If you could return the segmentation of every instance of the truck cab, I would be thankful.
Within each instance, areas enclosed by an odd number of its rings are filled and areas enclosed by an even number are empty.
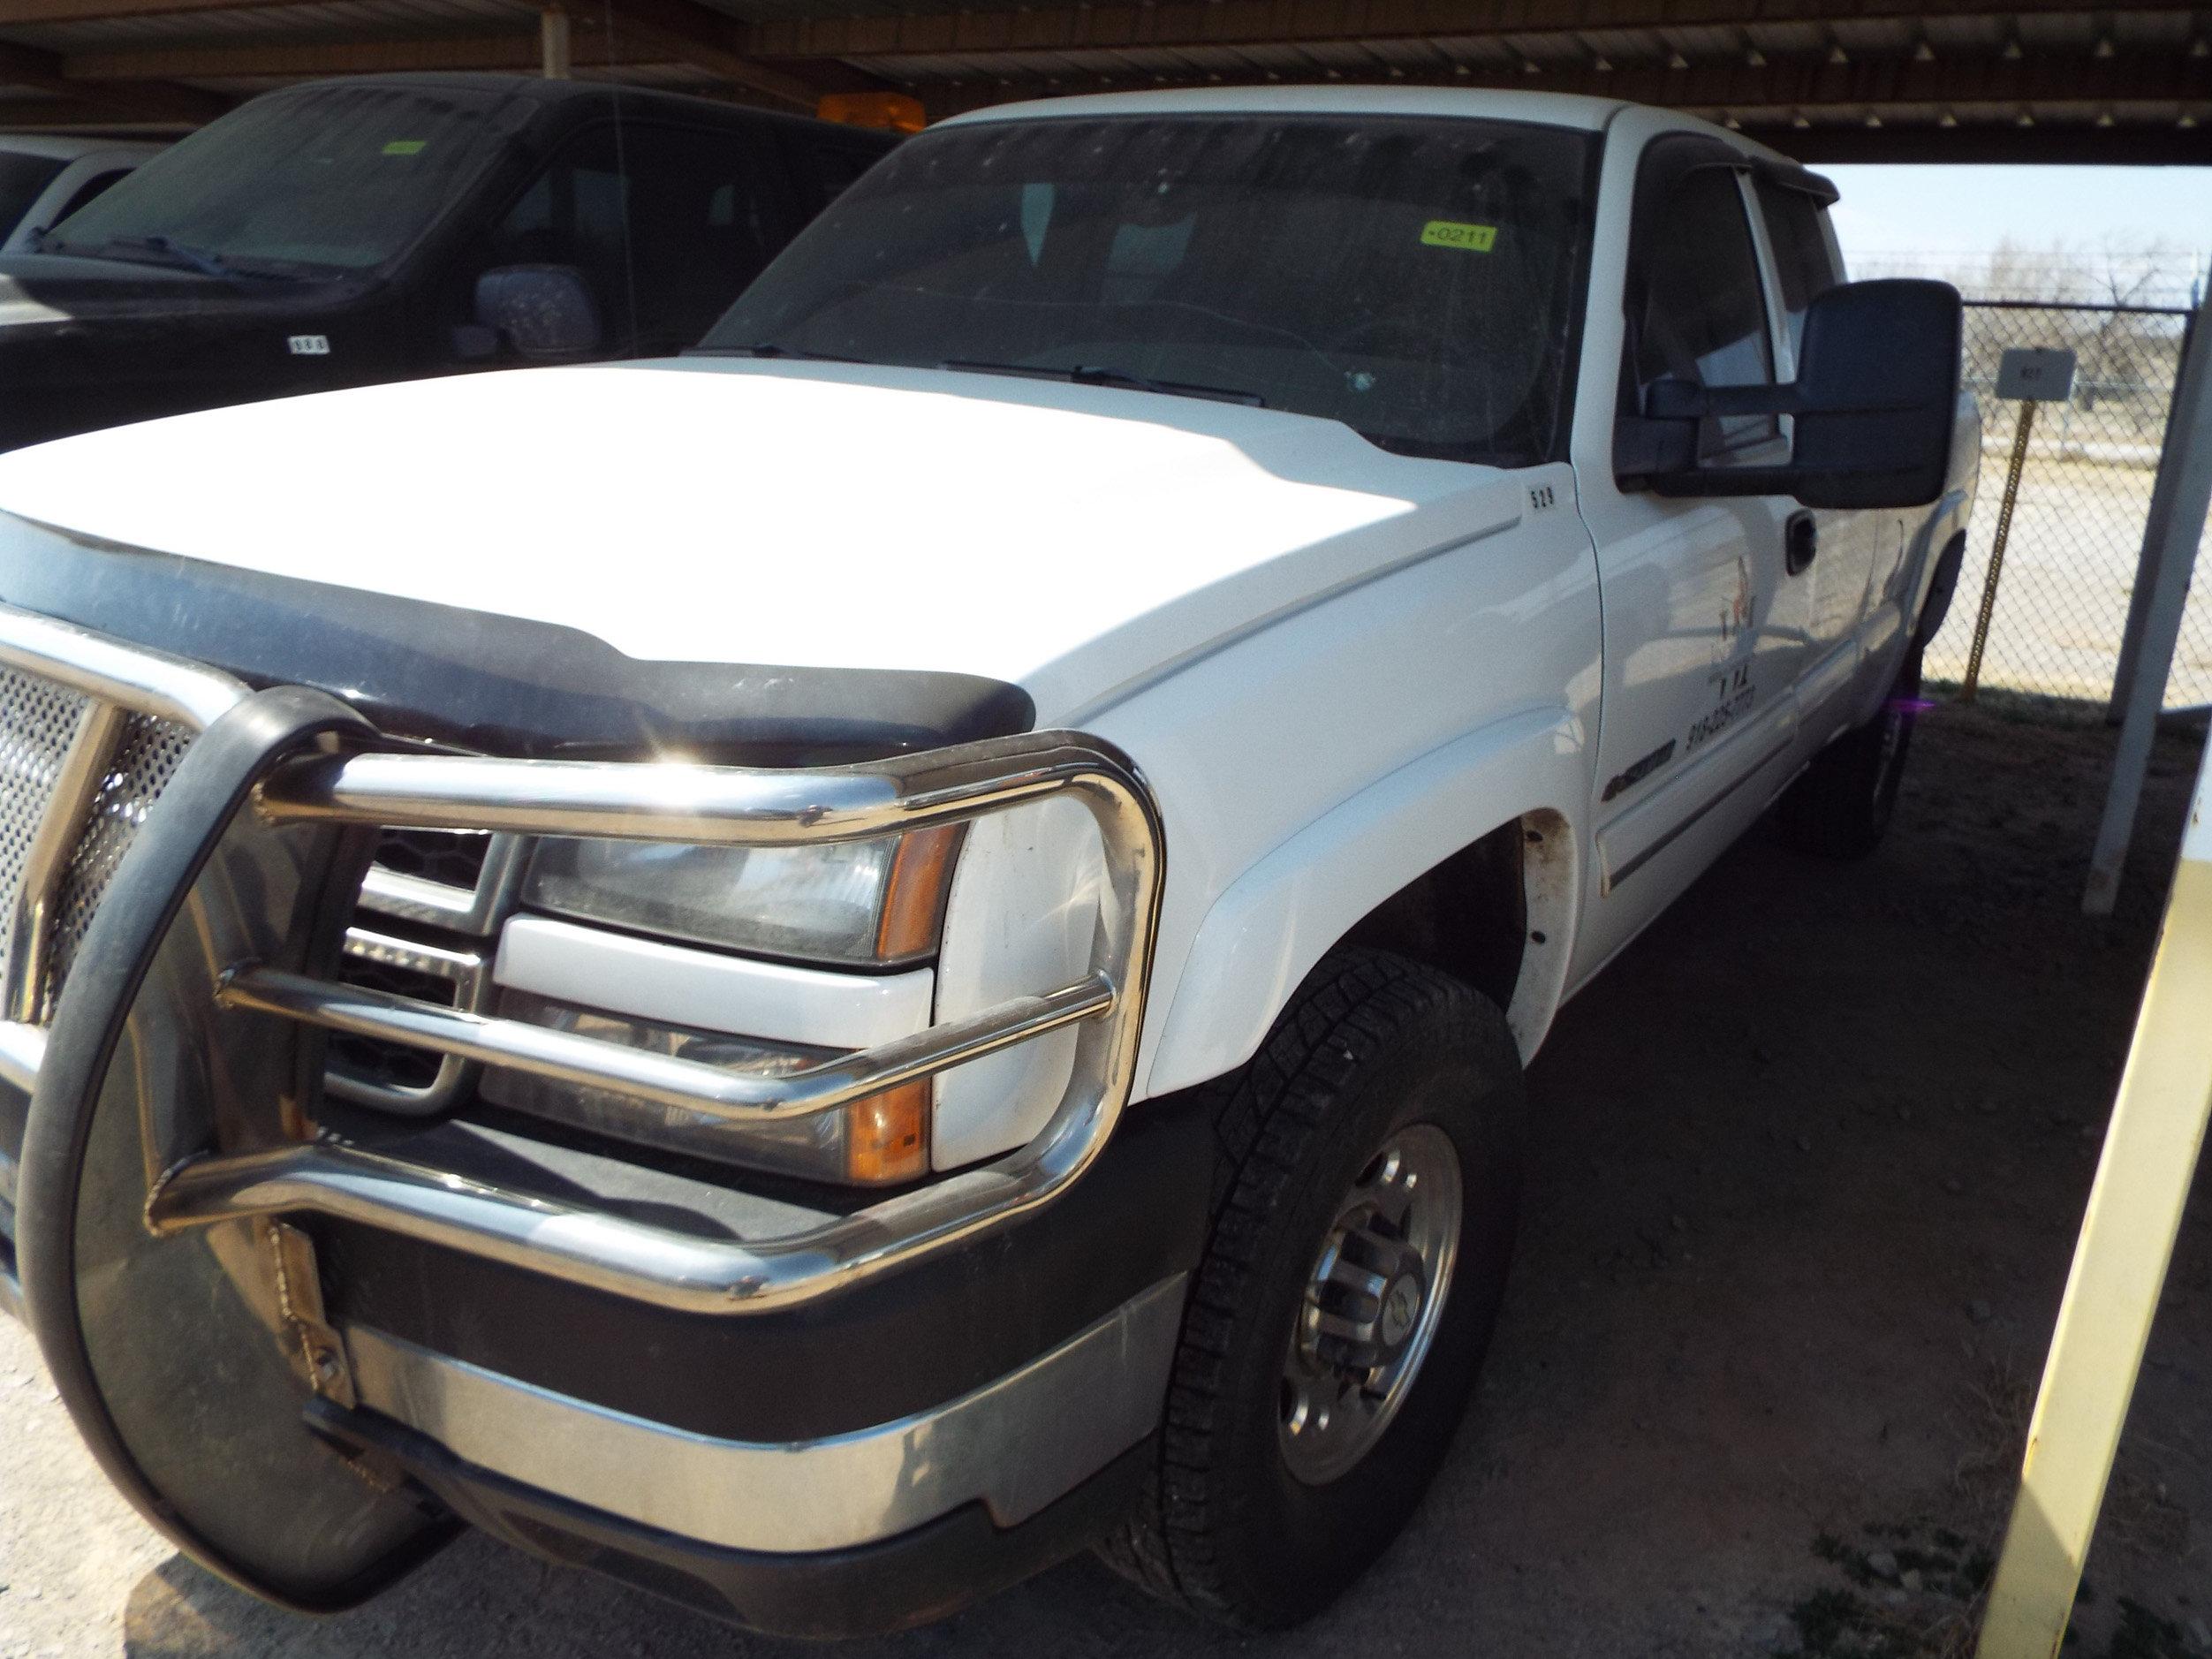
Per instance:
[[[1875,852],[1908,753],[1919,662],[1962,545],[1979,443],[1960,388],[1958,296],[1936,284],[1844,282],[1823,180],[1738,136],[1670,113],[1594,100],[1444,90],[1276,87],[1063,100],[964,116],[903,144],[833,203],[681,357],[367,388],[143,423],[0,458],[0,713],[10,948],[0,992],[0,1192],[25,1311],[76,1420],[118,1485],[193,1558],[287,1605],[324,1609],[369,1595],[466,1524],[758,1628],[826,1636],[918,1623],[1085,1547],[1190,1611],[1248,1629],[1294,1623],[1339,1594],[1408,1520],[1458,1422],[1498,1310],[1519,1207],[1524,1067],[1562,1004],[1769,809],[1808,856]]]
[[[422,74],[328,80],[266,94],[239,107],[127,174],[0,257],[0,448],[183,411],[470,368],[663,354],[687,346],[798,230],[889,146],[886,135],[662,93],[512,76]]]

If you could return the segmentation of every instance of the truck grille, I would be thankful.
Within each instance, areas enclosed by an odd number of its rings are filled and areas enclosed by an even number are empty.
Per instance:
[[[46,1019],[103,893],[150,807],[171,777],[193,739],[185,727],[146,714],[125,715],[122,732],[63,873],[56,909],[50,966],[42,996],[41,1018]],[[43,678],[0,667],[0,915],[12,913],[38,828],[55,791],[60,768],[89,699]]]
[[[91,923],[93,914],[148,814],[181,762],[193,738],[183,726],[149,716],[126,715],[123,734],[109,771],[99,788],[86,830],[64,872],[57,917],[52,971],[48,993],[49,1007]]]

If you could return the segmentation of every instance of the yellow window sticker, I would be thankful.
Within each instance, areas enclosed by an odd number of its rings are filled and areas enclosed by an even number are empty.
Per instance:
[[[1493,249],[1496,237],[1496,228],[1491,225],[1436,220],[1426,224],[1420,237],[1420,245],[1486,253]]]
[[[388,142],[383,146],[382,154],[388,156],[411,156],[420,154],[427,146],[427,140],[395,140]]]

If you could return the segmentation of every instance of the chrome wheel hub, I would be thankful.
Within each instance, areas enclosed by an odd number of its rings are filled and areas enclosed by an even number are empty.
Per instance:
[[[1279,1441],[1288,1467],[1300,1481],[1319,1485],[1340,1477],[1370,1451],[1400,1407],[1431,1345],[1449,1290],[1461,1222],[1462,1188],[1457,1150],[1441,1128],[1416,1125],[1394,1132],[1341,1200],[1307,1280],[1279,1389]]]

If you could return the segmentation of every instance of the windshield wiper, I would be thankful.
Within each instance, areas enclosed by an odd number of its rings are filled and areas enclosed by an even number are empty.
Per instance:
[[[1064,368],[966,360],[946,360],[936,365],[941,369],[993,374],[1134,390],[1157,394],[1237,404],[1252,407],[1267,407],[1264,398],[1252,391],[1187,382],[1159,380],[1133,371],[1101,366],[1079,365]]]
[[[734,346],[702,346],[687,348],[682,355],[723,355],[747,356],[762,359],[780,359],[848,363],[861,363],[864,360],[789,347],[772,342],[761,342],[749,345]]]
[[[91,251],[92,257],[111,256],[110,250],[143,251],[163,256],[161,262],[187,267],[221,280],[297,281],[300,278],[264,271],[246,269],[227,261],[219,254],[181,243],[164,235],[117,238]]]

